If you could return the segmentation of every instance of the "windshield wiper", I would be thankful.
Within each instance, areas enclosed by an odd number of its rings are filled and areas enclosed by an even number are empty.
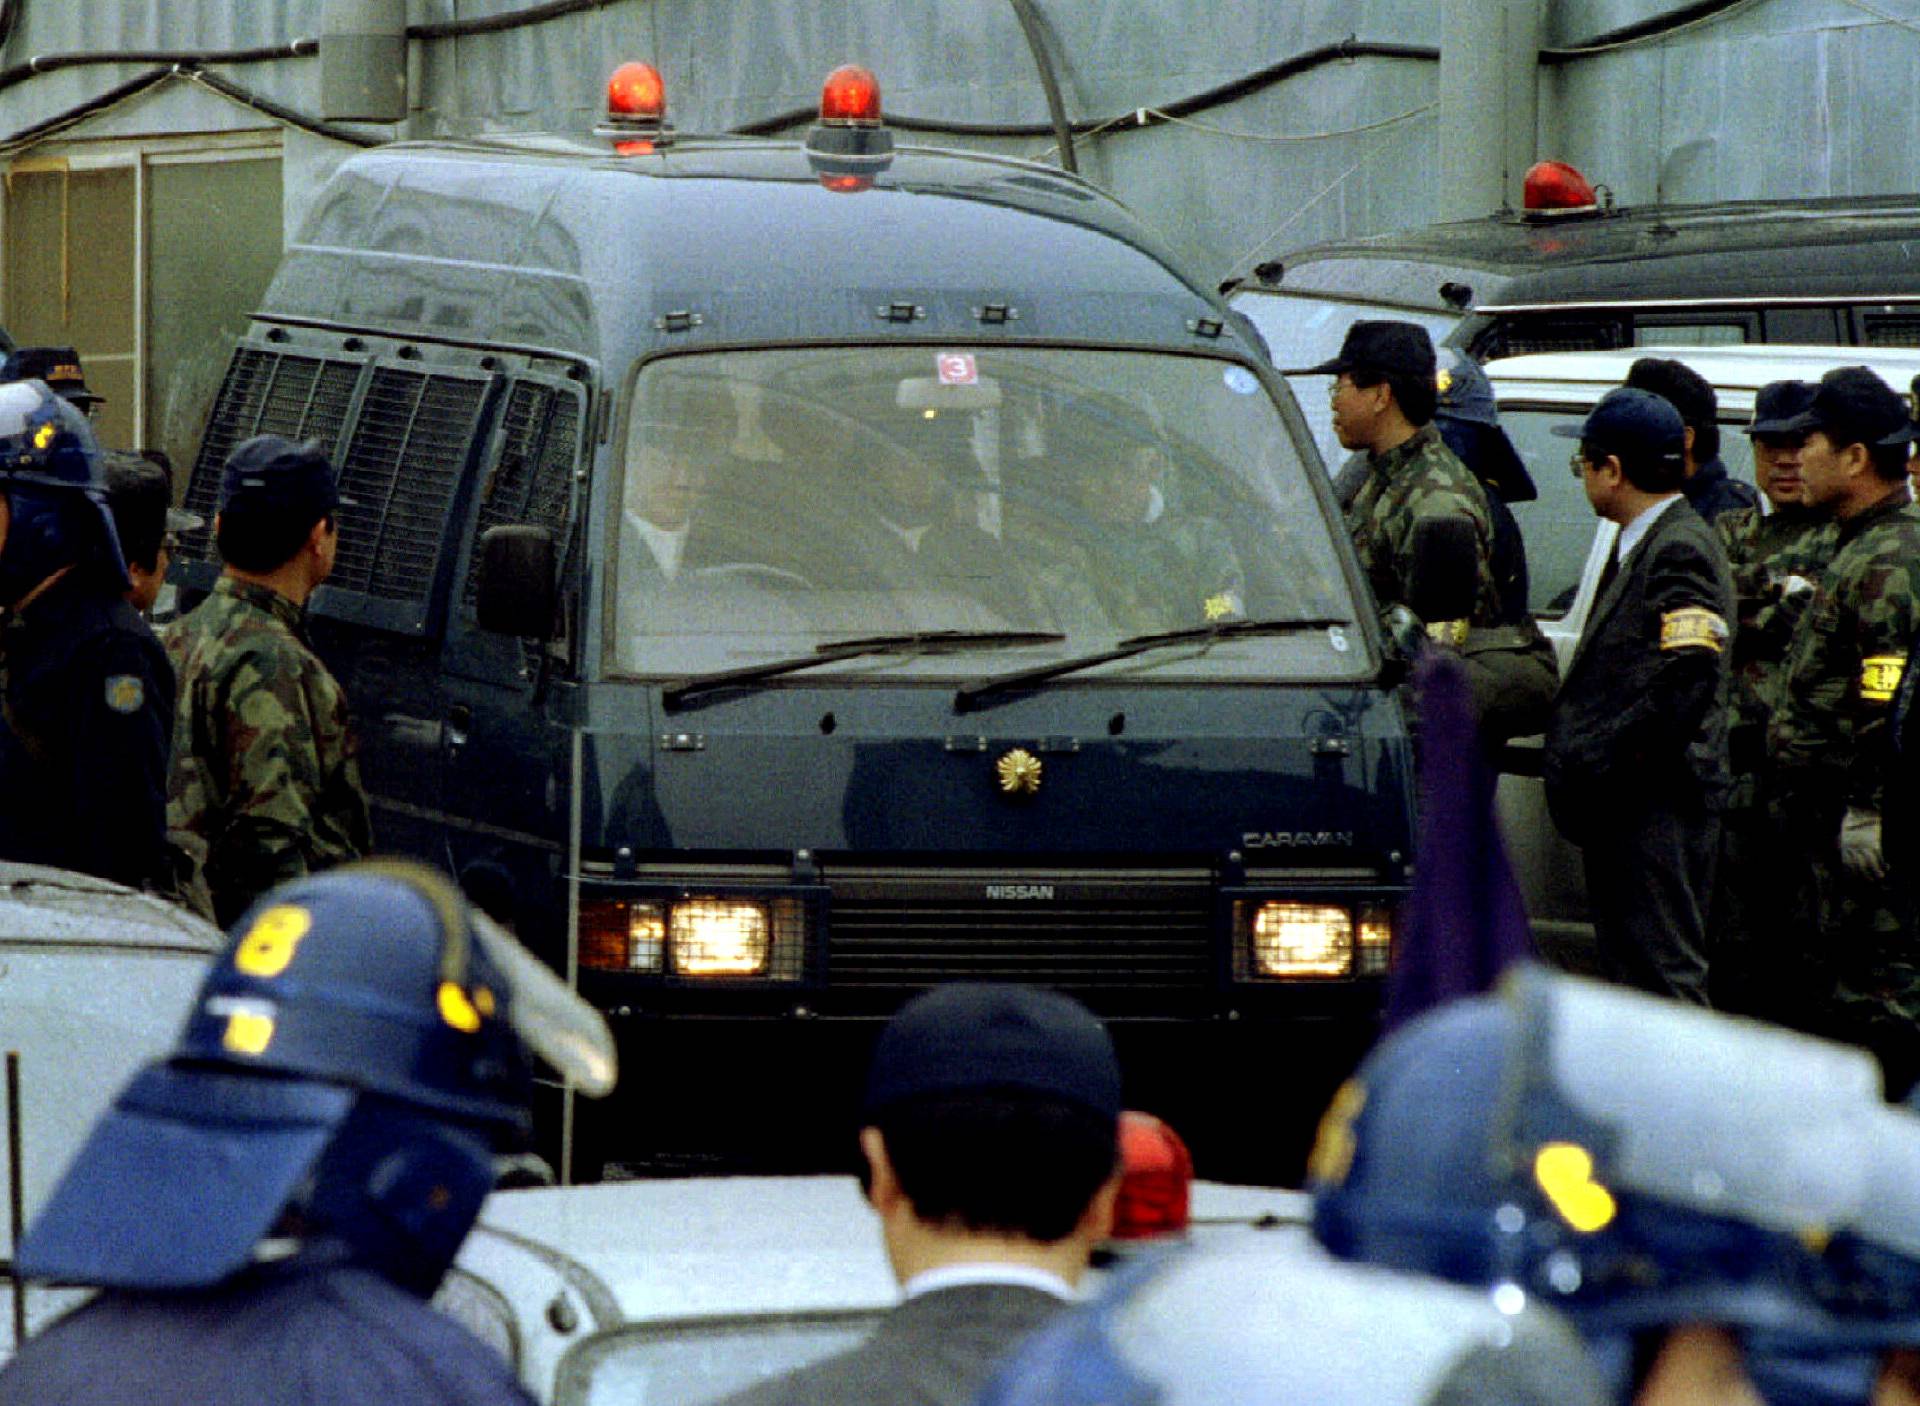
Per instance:
[[[1130,637],[1105,650],[1005,674],[961,686],[954,696],[954,710],[962,714],[975,708],[989,695],[1013,691],[1087,668],[1135,656],[1167,646],[1191,642],[1210,644],[1217,639],[1239,635],[1284,634],[1351,624],[1351,620],[1342,616],[1228,621]]]
[[[1058,643],[1066,637],[1060,633],[1028,630],[980,630],[952,629],[868,635],[819,644],[812,653],[699,675],[665,685],[662,691],[663,706],[668,713],[680,710],[694,696],[758,682],[832,662],[872,654],[944,650],[956,648],[989,648]]]

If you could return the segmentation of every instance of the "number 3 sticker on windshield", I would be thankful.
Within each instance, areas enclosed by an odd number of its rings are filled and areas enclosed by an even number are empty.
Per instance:
[[[945,385],[974,385],[979,381],[976,359],[972,354],[953,352],[943,352],[936,357],[936,370],[939,383]]]

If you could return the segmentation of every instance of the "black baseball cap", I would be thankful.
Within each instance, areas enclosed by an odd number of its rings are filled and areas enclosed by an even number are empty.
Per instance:
[[[103,402],[105,398],[87,388],[78,352],[72,346],[31,346],[16,348],[0,366],[0,382],[41,379],[56,393],[84,409]]]
[[[868,1117],[897,1103],[923,1096],[1000,1090],[1044,1095],[1117,1119],[1121,1109],[1121,1078],[1115,1050],[1106,1029],[1083,1005],[1057,992],[1017,985],[963,983],[942,987],[913,999],[897,1013],[879,1037],[870,1068],[863,1108]]]
[[[1425,328],[1413,322],[1386,320],[1358,320],[1348,328],[1339,353],[1333,358],[1318,365],[1291,371],[1284,374],[1337,374],[1357,369],[1432,379],[1436,373],[1436,356],[1431,338]]]
[[[1796,380],[1782,380],[1764,385],[1756,394],[1752,421],[1744,432],[1750,436],[1798,433],[1788,424],[1811,407],[1817,388],[1813,383]]]
[[[1873,446],[1891,447],[1912,442],[1916,433],[1907,401],[1869,367],[1849,366],[1832,369],[1822,377],[1806,410],[1782,423],[1782,432],[1820,430],[1838,446],[1861,443]]]
[[[294,441],[278,435],[258,435],[236,446],[225,465],[218,509],[222,513],[282,512],[308,514],[316,521],[342,503],[329,458],[319,443]]]
[[[1665,398],[1650,391],[1621,386],[1606,393],[1582,423],[1553,425],[1552,433],[1590,444],[1627,462],[1668,465],[1677,468],[1682,462],[1685,428],[1679,412]]]

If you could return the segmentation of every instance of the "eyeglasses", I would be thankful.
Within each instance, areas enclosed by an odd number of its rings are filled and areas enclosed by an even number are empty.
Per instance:
[[[1570,456],[1569,465],[1572,477],[1577,480],[1583,480],[1589,463],[1579,450],[1575,450]]]

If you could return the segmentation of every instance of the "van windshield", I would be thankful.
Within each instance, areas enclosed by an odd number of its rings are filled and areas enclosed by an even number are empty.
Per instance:
[[[1174,355],[1036,347],[889,348],[784,349],[678,357],[648,364],[632,387],[616,531],[610,533],[610,667],[617,673],[655,677],[693,674],[790,656],[836,640],[885,632],[1031,631],[1061,637],[985,648],[850,659],[830,671],[888,670],[918,677],[975,677],[1098,648],[1144,633],[1240,619],[1357,619],[1323,513],[1273,400],[1244,366]],[[1190,677],[1354,676],[1370,666],[1340,631],[1249,637],[1127,664],[1157,680]]]

